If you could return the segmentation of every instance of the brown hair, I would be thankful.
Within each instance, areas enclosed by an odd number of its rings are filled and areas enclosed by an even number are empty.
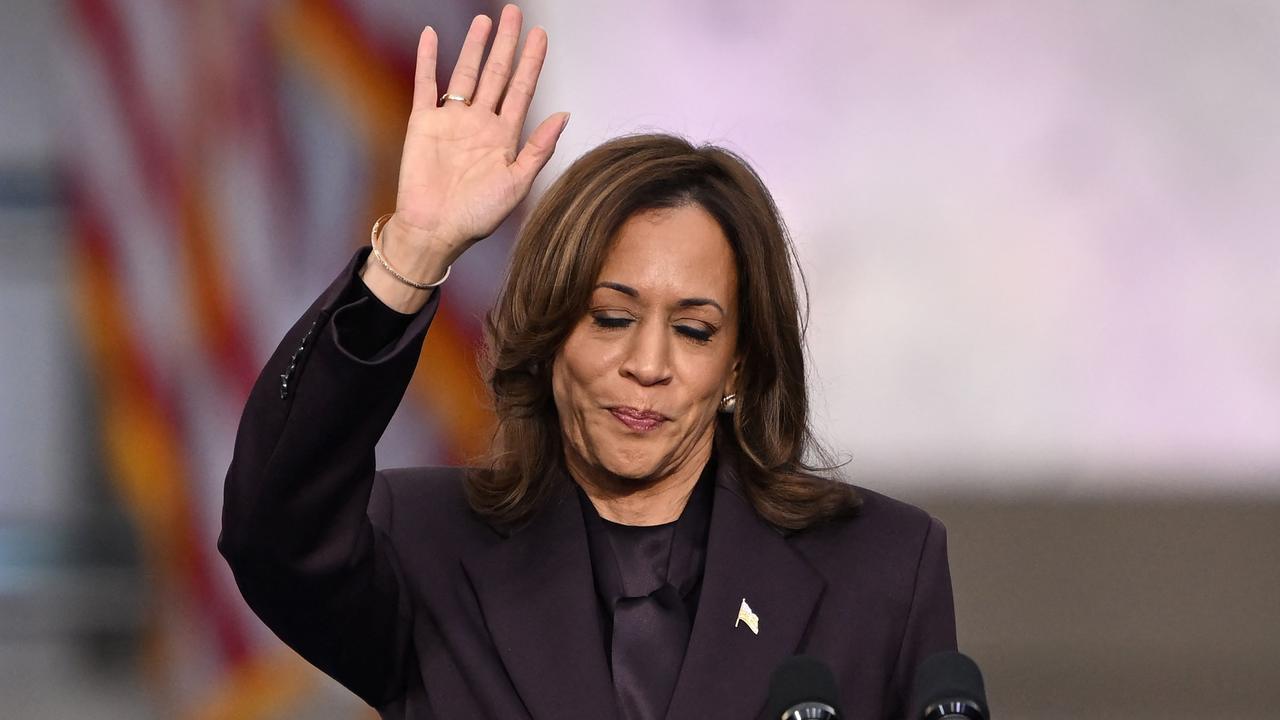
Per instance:
[[[641,211],[698,204],[716,219],[732,247],[739,283],[739,310],[737,408],[733,415],[720,414],[719,431],[736,445],[744,491],[758,514],[776,527],[794,530],[853,513],[861,501],[851,485],[817,476],[803,456],[817,451],[808,421],[801,307],[793,276],[794,254],[786,229],[768,190],[747,163],[733,152],[713,145],[696,146],[681,138],[661,133],[617,137],[577,159],[540,199],[521,230],[504,284],[486,322],[487,374],[498,422],[491,450],[480,470],[468,475],[468,497],[473,509],[495,525],[512,526],[528,518],[547,496],[563,462],[560,426],[552,394],[551,362],[584,311],[612,241],[626,220]]]

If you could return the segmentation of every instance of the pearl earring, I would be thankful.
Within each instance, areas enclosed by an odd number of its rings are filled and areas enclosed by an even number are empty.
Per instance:
[[[736,394],[730,394],[725,396],[724,396],[720,402],[720,411],[726,413],[731,414],[735,412],[737,403]]]

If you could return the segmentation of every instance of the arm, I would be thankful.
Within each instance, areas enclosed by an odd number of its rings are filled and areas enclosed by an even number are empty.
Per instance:
[[[340,275],[286,335],[254,385],[244,411],[226,481],[222,531],[218,544],[250,606],[276,633],[302,655],[376,707],[401,695],[412,660],[413,614],[393,547],[369,519],[370,498],[380,492],[373,450],[409,383],[439,295],[400,283],[377,262],[367,262],[368,248],[360,250]],[[437,104],[435,31],[427,27],[420,36],[412,107],[401,162],[395,213],[383,231],[381,251],[400,273],[423,280],[435,279],[470,246],[492,233],[529,191],[535,177],[548,160],[567,119],[565,112],[544,119],[520,149],[521,133],[546,50],[546,34],[538,27],[530,31],[517,67],[515,59],[522,17],[515,5],[507,5],[482,74],[479,68],[493,23],[480,15],[471,24],[447,91],[472,101]]]
[[[222,531],[218,543],[248,604],[272,630],[303,656],[375,707],[396,695],[403,686],[410,648],[411,610],[402,596],[400,574],[391,550],[365,514],[375,484],[374,447],[398,405],[409,382],[438,300],[435,296],[414,316],[397,316],[368,295],[355,273],[368,250],[363,248],[291,330],[269,360],[250,393],[238,432],[233,459],[226,479]]]
[[[890,682],[887,718],[906,718],[916,667],[932,654],[957,648],[955,614],[949,568],[945,527],[936,518],[930,518],[917,567],[912,601],[894,672]]]

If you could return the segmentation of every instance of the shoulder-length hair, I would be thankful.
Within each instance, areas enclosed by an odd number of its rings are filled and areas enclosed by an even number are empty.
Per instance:
[[[496,526],[516,526],[533,514],[564,475],[561,430],[552,392],[551,370],[554,357],[584,313],[613,239],[626,220],[638,212],[697,204],[715,218],[731,245],[738,276],[739,306],[737,409],[732,415],[720,413],[720,433],[737,445],[743,491],[760,517],[780,529],[795,530],[854,513],[861,500],[851,485],[817,476],[805,456],[816,451],[809,423],[803,340],[804,325],[793,270],[799,271],[789,236],[770,194],[748,163],[730,150],[711,145],[695,146],[681,138],[664,134],[622,136],[595,148],[574,162],[542,196],[521,230],[501,292],[486,321],[485,369],[498,422],[489,454],[467,480],[468,500],[475,511]]]

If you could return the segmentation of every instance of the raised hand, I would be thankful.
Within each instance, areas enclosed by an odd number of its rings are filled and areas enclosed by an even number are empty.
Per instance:
[[[538,172],[546,165],[568,120],[568,113],[556,113],[541,121],[520,149],[520,137],[546,53],[548,36],[539,26],[529,30],[518,64],[515,58],[523,21],[520,9],[508,4],[502,12],[493,46],[481,72],[480,65],[493,23],[484,14],[473,19],[445,93],[470,99],[470,105],[452,98],[438,104],[439,92],[436,80],[437,38],[433,29],[426,27],[419,38],[413,103],[401,160],[395,213],[382,231],[383,253],[398,272],[421,282],[436,281],[467,247],[492,233],[528,193]],[[371,256],[364,280],[383,301],[403,311],[417,310],[427,294],[394,282]]]

